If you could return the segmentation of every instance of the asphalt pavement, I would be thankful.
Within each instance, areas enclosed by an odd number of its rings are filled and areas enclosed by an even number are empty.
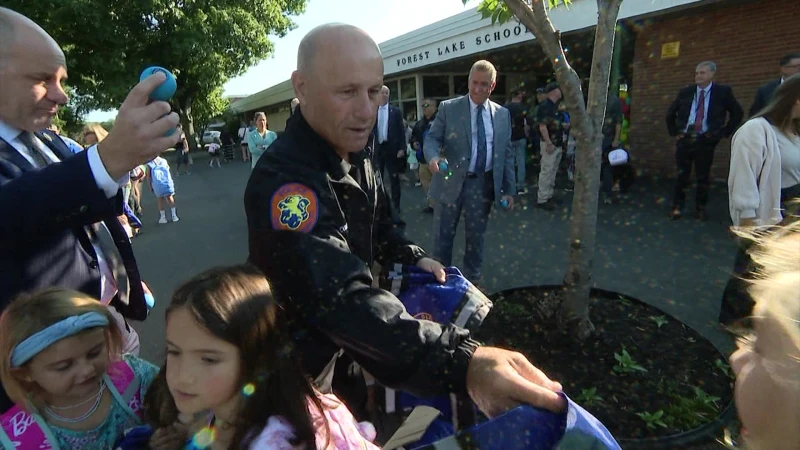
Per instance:
[[[688,217],[678,221],[668,221],[669,198],[673,185],[671,180],[640,178],[634,185],[630,194],[618,204],[600,204],[597,227],[597,249],[594,262],[593,279],[596,286],[638,298],[671,314],[709,338],[720,348],[727,348],[731,342],[715,325],[721,295],[737,250],[728,232],[727,194],[723,185],[713,185],[708,209],[710,220],[702,223]],[[140,271],[156,295],[156,307],[145,322],[135,324],[142,341],[142,356],[158,364],[164,356],[164,313],[173,292],[182,282],[208,268],[245,262],[247,255],[247,230],[242,196],[250,173],[250,164],[238,160],[210,169],[207,154],[198,154],[190,174],[174,177],[179,222],[159,225],[155,200],[147,189],[143,190],[143,233],[133,240]],[[486,237],[483,287],[492,292],[521,286],[561,283],[566,268],[571,193],[557,187],[557,195],[564,199],[563,207],[552,212],[533,208],[535,189],[522,198],[514,211],[493,211]],[[432,215],[421,213],[424,203],[423,189],[404,182],[401,205],[408,235],[427,250],[432,251]],[[456,237],[454,263],[459,266],[464,253],[463,224]]]

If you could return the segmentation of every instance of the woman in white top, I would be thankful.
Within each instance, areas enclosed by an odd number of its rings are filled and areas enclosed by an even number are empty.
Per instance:
[[[732,222],[735,227],[758,227],[766,230],[798,213],[796,200],[800,199],[800,73],[786,79],[776,91],[771,102],[737,131],[732,140],[729,180],[729,205]],[[747,291],[746,277],[755,269],[744,244],[737,254],[733,275],[726,286],[719,319],[721,323],[729,325],[745,317],[752,309],[752,301]]]

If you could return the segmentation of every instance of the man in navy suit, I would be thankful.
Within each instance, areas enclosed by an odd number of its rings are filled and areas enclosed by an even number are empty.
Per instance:
[[[141,321],[147,317],[148,307],[143,286],[129,239],[116,217],[123,211],[121,185],[127,182],[129,170],[150,160],[177,142],[180,133],[166,134],[177,126],[178,119],[166,102],[149,102],[149,94],[166,79],[163,74],[152,75],[135,87],[120,108],[113,130],[103,142],[74,155],[58,136],[47,130],[59,107],[68,101],[62,85],[67,73],[65,57],[58,45],[46,32],[31,20],[11,10],[0,8],[0,126],[0,300],[0,311],[20,293],[51,287],[64,287],[84,292],[109,305],[134,352],[138,347],[138,338],[122,317]],[[4,411],[11,405],[4,391],[0,389],[0,410]]]
[[[381,104],[378,109],[375,131],[378,144],[376,154],[379,173],[383,174],[388,170],[391,189],[391,199],[394,207],[398,212],[400,208],[401,189],[399,175],[402,171],[406,162],[406,153],[407,146],[405,128],[403,124],[402,111],[397,107],[389,105],[390,89],[384,85],[381,89]]]
[[[793,53],[785,56],[780,60],[780,69],[781,77],[770,82],[758,88],[754,102],[751,107],[749,113],[750,117],[754,116],[765,107],[770,102],[777,87],[781,85],[785,79],[795,74],[800,73],[800,53]]]
[[[669,135],[677,138],[676,157],[678,175],[670,217],[674,220],[681,218],[685,202],[685,194],[693,164],[696,172],[697,186],[695,207],[697,220],[707,220],[705,207],[708,201],[708,194],[710,183],[710,174],[714,151],[720,140],[731,136],[742,121],[743,111],[729,86],[713,83],[716,67],[715,62],[707,61],[701,63],[696,67],[695,84],[682,88],[668,110],[666,120]]]

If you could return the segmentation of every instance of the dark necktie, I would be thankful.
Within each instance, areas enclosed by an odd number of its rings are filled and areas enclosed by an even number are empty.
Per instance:
[[[23,131],[17,138],[28,148],[30,156],[32,157],[37,168],[42,168],[54,162],[46,155],[43,149],[44,144],[31,132]]]
[[[698,101],[696,111],[696,115],[694,127],[694,131],[697,133],[702,133],[703,122],[704,118],[705,98],[705,90],[701,90]]]
[[[484,105],[478,105],[476,111],[477,148],[476,162],[475,169],[475,173],[482,174],[486,171],[487,150],[486,135],[483,118]]]
[[[91,242],[100,249],[113,277],[112,282],[116,285],[118,298],[122,303],[127,304],[129,299],[127,297],[130,290],[130,285],[124,265],[123,259],[110,232],[102,222],[98,222],[87,226],[85,228],[90,237]],[[104,301],[109,299],[100,299]]]
[[[90,238],[91,243],[101,252],[114,278],[113,282],[116,284],[120,299],[123,303],[127,303],[127,294],[129,291],[129,283],[127,275],[124,268],[124,262],[111,234],[102,222],[98,222],[84,227]],[[28,132],[23,132],[17,137],[28,149],[38,168],[44,167],[55,162],[44,153],[44,145],[38,137],[32,133]]]

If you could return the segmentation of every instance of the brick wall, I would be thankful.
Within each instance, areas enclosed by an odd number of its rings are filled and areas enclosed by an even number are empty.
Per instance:
[[[800,38],[797,33],[797,19],[800,15],[800,0],[769,0],[719,4],[712,6],[684,11],[680,16],[658,17],[637,23],[633,77],[631,89],[631,112],[630,149],[639,167],[652,174],[673,177],[675,173],[674,150],[674,139],[668,136],[665,123],[666,111],[680,88],[693,83],[695,66],[706,59],[717,62],[716,82],[732,86],[734,94],[744,110],[746,116],[759,86],[779,76],[779,59],[787,53],[800,51]],[[730,139],[724,139],[716,149],[712,178],[727,180],[730,151]],[[680,40],[680,54],[677,58],[661,59],[661,44]]]

